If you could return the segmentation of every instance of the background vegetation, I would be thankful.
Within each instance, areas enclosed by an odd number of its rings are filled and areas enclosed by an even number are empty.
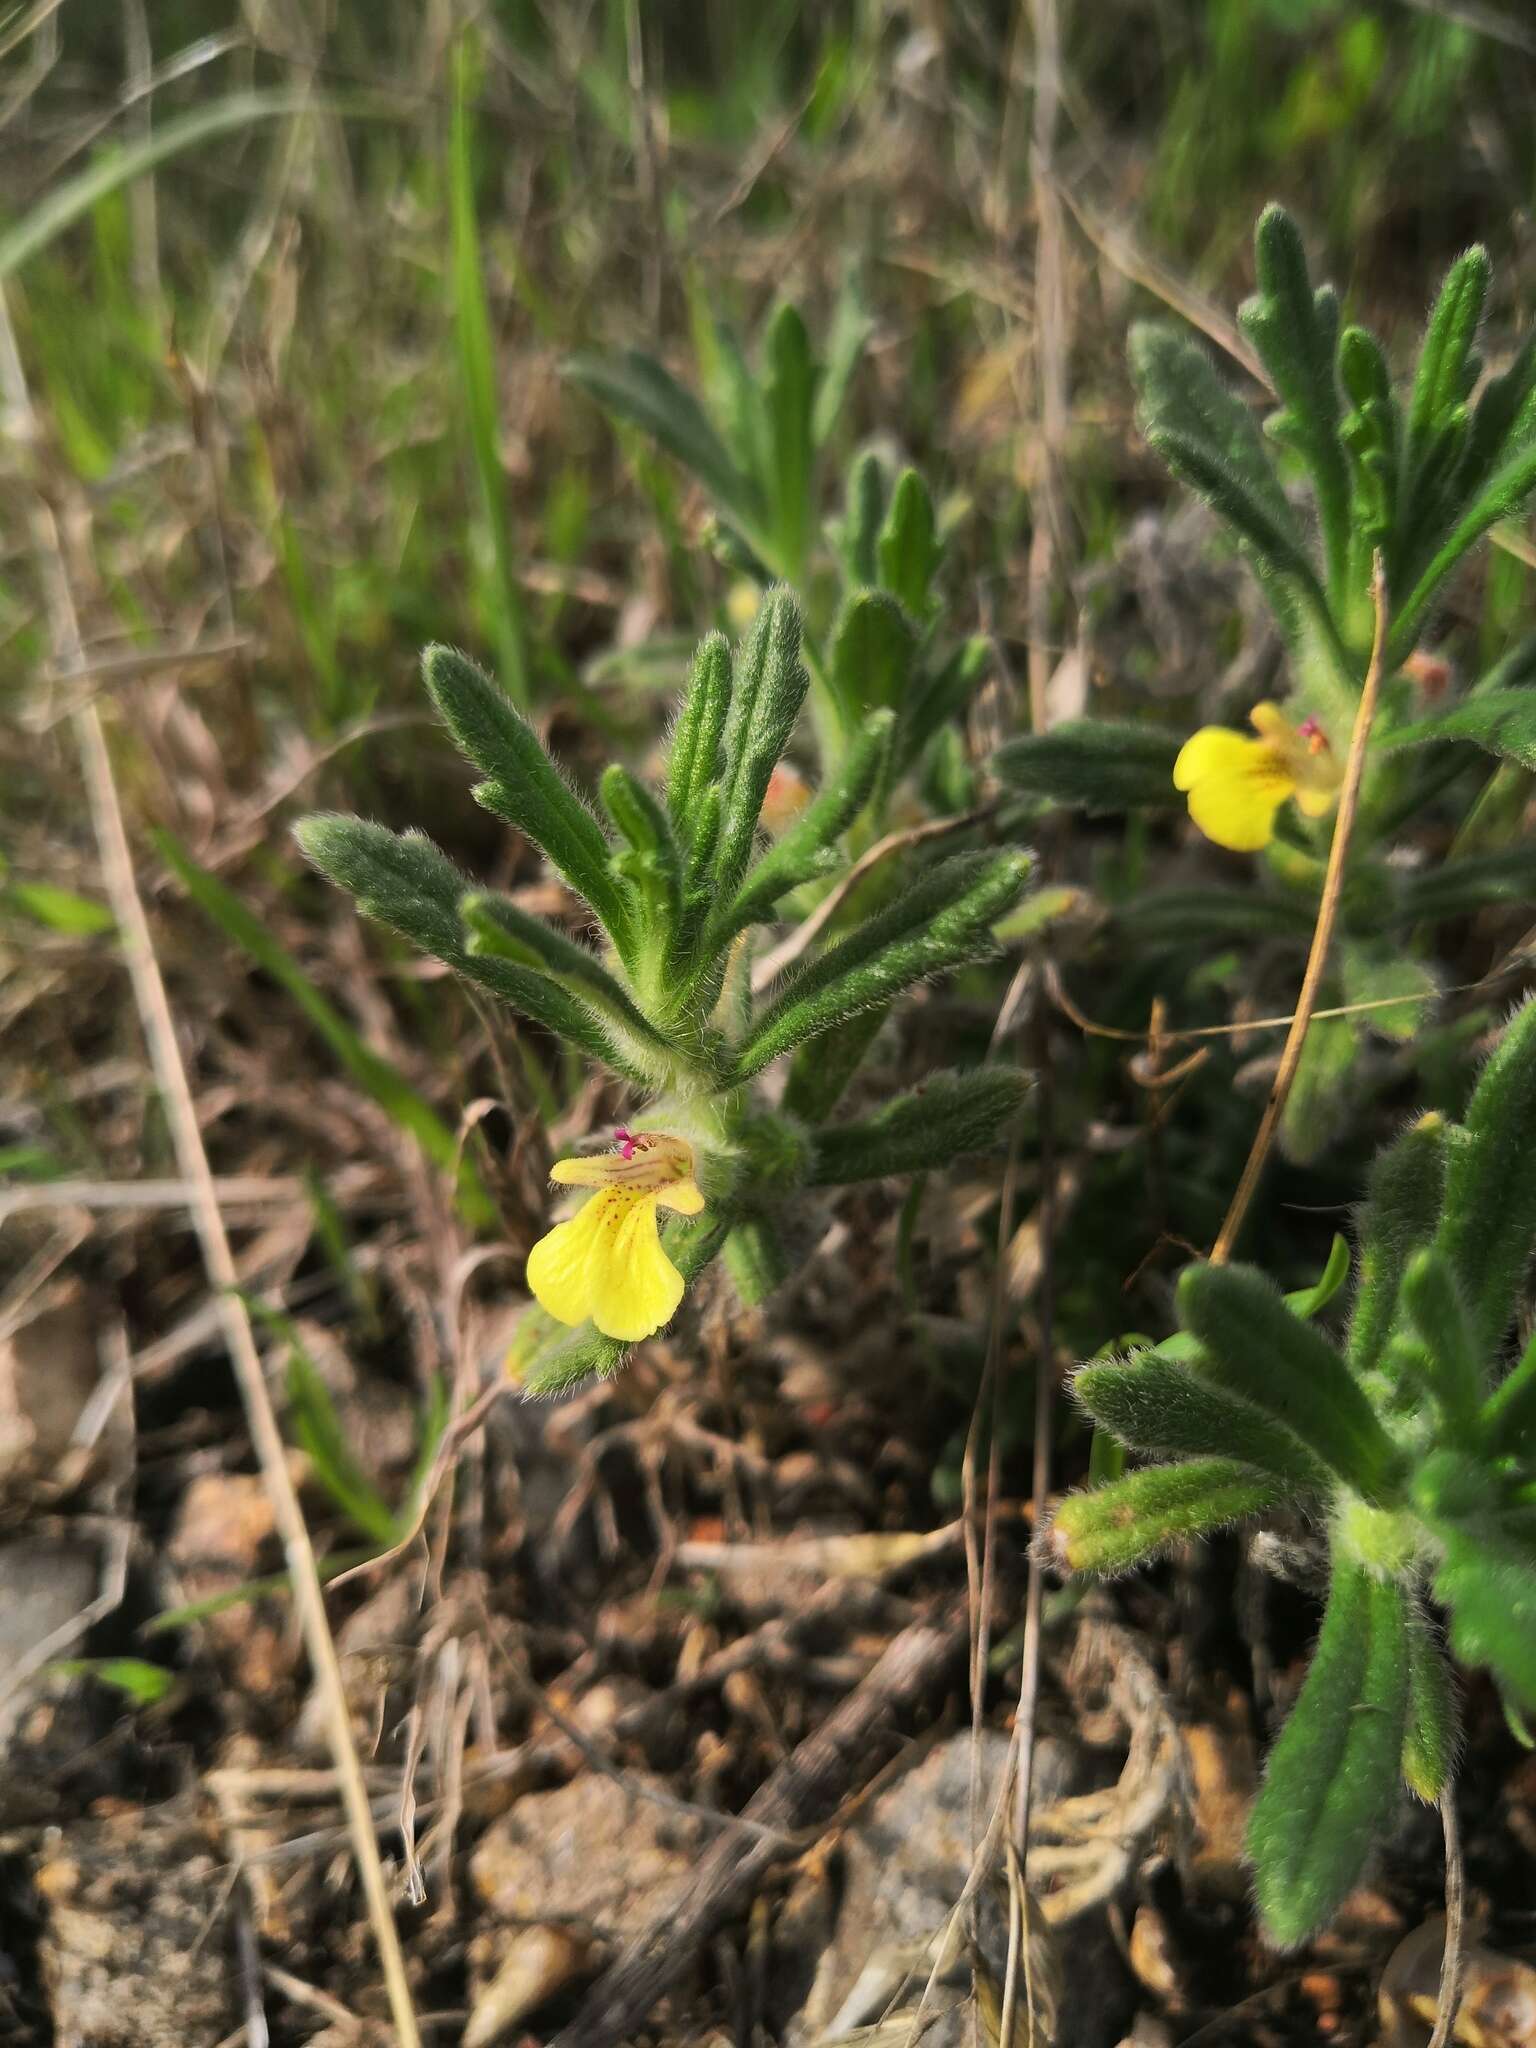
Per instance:
[[[1512,11],[1418,0],[1059,0],[1059,111],[1041,128],[1041,36],[1051,5],[526,0],[368,6],[66,0],[0,22],[0,694],[0,982],[5,1321],[80,1307],[133,1373],[137,1458],[110,1480],[135,1542],[123,1597],[84,1647],[161,1691],[104,1761],[66,1765],[62,1751],[120,1725],[124,1688],[93,1683],[30,1764],[54,1821],[109,1796],[150,1801],[230,1761],[290,1759],[304,1690],[278,1602],[146,1637],[153,1615],[282,1569],[269,1529],[219,1577],[187,1565],[188,1492],[255,1467],[178,1190],[176,1164],[107,903],[76,742],[80,706],[96,707],[244,1292],[307,1464],[305,1503],[322,1548],[355,1557],[407,1538],[413,1594],[389,1697],[437,1704],[425,1772],[523,1740],[541,1711],[508,1668],[577,1696],[599,1670],[651,1683],[744,1630],[751,1605],[727,1570],[676,1562],[688,1542],[934,1530],[989,1491],[1000,1555],[969,1583],[978,1715],[1002,1719],[1016,1697],[1035,1382],[1137,1331],[1167,1333],[1175,1271],[1216,1234],[1253,1131],[1306,948],[1281,895],[1167,815],[1095,818],[1000,794],[990,760],[1036,718],[1129,717],[1176,738],[1277,688],[1279,649],[1232,556],[1139,439],[1125,349],[1133,319],[1167,313],[1202,330],[1231,382],[1255,394],[1233,308],[1252,285],[1252,221],[1276,197],[1302,222],[1314,268],[1405,362],[1443,268],[1474,237],[1495,260],[1485,351],[1498,366],[1536,314],[1536,33]],[[878,1052],[894,1085],[1001,1047],[1043,1075],[1011,1158],[808,1206],[803,1276],[750,1315],[721,1286],[693,1324],[562,1410],[501,1410],[427,1486],[448,1405],[467,1410],[514,1335],[524,1256],[547,1222],[547,1160],[624,1110],[578,1063],[373,926],[305,867],[289,828],[317,807],[425,828],[468,872],[557,917],[565,903],[526,845],[480,811],[419,687],[420,646],[447,640],[497,672],[580,783],[614,757],[653,770],[691,649],[712,626],[739,638],[757,591],[699,478],[601,402],[616,350],[642,348],[715,405],[732,384],[731,335],[758,364],[789,301],[842,394],[807,471],[783,482],[777,567],[825,628],[848,467],[866,446],[926,477],[940,516],[942,631],[985,647],[981,685],[927,763],[924,800],[1035,847],[1050,897],[1001,965],[938,984]],[[1290,1288],[1317,1280],[1379,1145],[1424,1108],[1459,1115],[1487,1037],[1529,983],[1531,775],[1476,758],[1415,821],[1396,863],[1415,888],[1391,942],[1435,999],[1321,1025],[1285,1150],[1249,1224],[1249,1252]],[[1316,1608],[1288,1587],[1257,1620],[1248,1569],[1224,1554],[1124,1594],[1124,1617],[1175,1642],[1163,1672],[1207,1703],[1237,1688],[1266,1729]],[[1458,679],[1480,676],[1531,631],[1532,543],[1510,529],[1454,587],[1429,636]],[[410,1952],[420,2006],[462,2012],[487,1972],[453,1907],[476,1817],[456,1811]],[[773,1746],[712,1695],[663,1764],[687,1796],[736,1811],[766,1774]],[[1471,1878],[1496,1893],[1509,1851],[1492,1822],[1521,1754],[1490,1692],[1468,1700]],[[378,2008],[365,1957],[330,1960],[325,1907],[302,1894],[286,1947],[255,1907],[264,1952],[365,2014]],[[1432,1840],[1385,1881],[1402,1929],[1433,1908]],[[1190,1996],[1216,2011],[1279,1974],[1254,1945]],[[718,1958],[681,2001],[674,2039],[731,2004]],[[1061,1402],[1052,1427],[1060,1475],[1087,1470],[1088,1432]],[[764,1711],[797,1737],[823,1707],[785,1678]],[[1378,1957],[1369,1942],[1334,2011],[1361,2026]],[[270,1990],[279,2037],[307,2039],[316,2014]],[[937,1608],[966,1602],[956,1560],[919,1583]],[[1449,860],[1483,864],[1458,892],[1449,918],[1432,881]],[[1133,1969],[1112,2030],[1156,2000]],[[376,1596],[377,1577],[336,1592],[333,1620]],[[17,2024],[47,2025],[28,1963]],[[1362,974],[1344,1004],[1405,993]],[[1127,901],[1166,904],[1127,939]],[[392,1717],[379,1771],[410,1753]],[[274,1612],[265,1667],[250,1616]]]

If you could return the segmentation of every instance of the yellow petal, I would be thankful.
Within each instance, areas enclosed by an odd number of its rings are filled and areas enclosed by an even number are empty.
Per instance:
[[[1209,777],[1190,790],[1188,800],[1190,817],[1199,829],[1214,842],[1235,852],[1255,851],[1267,845],[1273,834],[1275,812],[1294,787],[1289,778],[1271,767],[1257,764],[1236,775]]]
[[[691,1177],[694,1169],[694,1152],[686,1140],[666,1133],[622,1133],[625,1144],[617,1151],[558,1160],[550,1169],[550,1178],[558,1184],[599,1188],[618,1185],[638,1192],[654,1192]]]
[[[542,1307],[558,1321],[573,1326],[584,1322],[591,1313],[596,1239],[601,1221],[598,1213],[601,1196],[587,1202],[573,1218],[555,1227],[535,1244],[529,1254],[526,1271],[527,1287]]]
[[[1202,832],[1214,842],[1236,851],[1255,851],[1267,844],[1273,833],[1274,815],[1280,804],[1295,791],[1295,780],[1269,737],[1252,739],[1224,727],[1205,727],[1193,734],[1181,750],[1174,767],[1174,785],[1187,793],[1190,816]],[[1277,721],[1280,730],[1289,731],[1274,705],[1258,705],[1252,717],[1268,734]]]
[[[1185,742],[1174,764],[1173,781],[1176,789],[1187,792],[1209,777],[1240,773],[1255,754],[1267,752],[1262,743],[1226,727],[1208,726],[1198,730]]]
[[[1283,750],[1293,743],[1305,744],[1295,726],[1273,702],[1263,701],[1253,707],[1249,714],[1250,722],[1258,733],[1276,749]]]
[[[574,1217],[552,1230],[533,1247],[527,1263],[527,1285],[540,1305],[558,1321],[574,1326],[591,1318],[600,1332],[622,1342],[636,1342],[660,1329],[678,1308],[685,1287],[681,1276],[660,1246],[656,1215],[658,1196],[626,1186],[609,1186],[594,1194]],[[686,1184],[678,1183],[668,1193],[682,1195]]]
[[[693,1178],[687,1178],[655,1192],[655,1199],[659,1206],[687,1215],[695,1215],[701,1212],[705,1206],[704,1197]]]
[[[1334,786],[1313,786],[1303,783],[1297,787],[1295,794],[1298,805],[1303,814],[1311,818],[1320,818],[1329,814],[1337,803],[1338,791]]]
[[[609,1232],[593,1273],[592,1317],[600,1332],[618,1341],[635,1342],[653,1334],[672,1318],[684,1294],[683,1278],[660,1245],[654,1197],[630,1203]],[[612,1201],[618,1190],[594,1198],[593,1204]]]

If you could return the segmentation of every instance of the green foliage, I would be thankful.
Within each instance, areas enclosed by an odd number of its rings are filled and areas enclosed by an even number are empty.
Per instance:
[[[709,409],[653,357],[640,350],[578,354],[567,361],[564,373],[618,421],[651,437],[704,486],[737,554],[765,582],[777,578],[803,588],[818,517],[818,456],[834,429],[868,332],[868,320],[851,284],[838,305],[824,358],[817,356],[799,308],[783,301],[770,312],[759,339],[757,371],[749,367],[734,333],[714,322],[703,337],[714,374]]]
[[[1131,1450],[1165,1459],[1064,1503],[1054,1528],[1053,1551],[1069,1569],[1116,1570],[1178,1537],[1287,1501],[1326,1522],[1332,1582],[1321,1635],[1306,1682],[1272,1754],[1248,1838],[1265,1929],[1279,1947],[1298,1945],[1323,1923],[1358,1878],[1373,1842],[1391,1818],[1399,1779],[1421,1798],[1440,1797],[1454,1766],[1457,1721],[1449,1671],[1422,1607],[1426,1592],[1448,1610],[1450,1650],[1461,1663],[1489,1668],[1517,1711],[1536,1705],[1536,1343],[1511,1370],[1502,1353],[1536,1234],[1536,1179],[1528,1141],[1536,1105],[1536,1001],[1514,1016],[1476,1086],[1462,1127],[1425,1115],[1378,1158],[1359,1223],[1359,1277],[1346,1344],[1336,1347],[1255,1270],[1196,1264],[1179,1281],[1183,1333],[1127,1358],[1084,1365],[1073,1384],[1089,1417]]]
[[[1482,365],[1474,346],[1491,276],[1486,251],[1473,247],[1453,264],[1433,309],[1406,401],[1396,393],[1381,343],[1360,326],[1342,329],[1334,289],[1312,286],[1300,233],[1283,208],[1269,206],[1255,234],[1258,289],[1239,317],[1281,404],[1267,422],[1269,437],[1300,459],[1316,510],[1319,550],[1315,556],[1284,499],[1280,480],[1246,409],[1222,387],[1202,350],[1157,330],[1138,330],[1131,348],[1147,439],[1180,478],[1207,500],[1248,552],[1300,668],[1310,660],[1303,617],[1321,629],[1343,683],[1359,685],[1372,634],[1372,557],[1383,560],[1392,626],[1387,658],[1393,667],[1411,651],[1441,586],[1484,533],[1519,511],[1536,488],[1536,349],[1528,342],[1511,368],[1472,397]]]
[[[485,294],[475,203],[475,138],[471,98],[475,83],[468,45],[462,38],[455,51],[453,104],[449,151],[449,183],[452,232],[452,288],[459,368],[467,431],[494,568],[489,610],[503,684],[515,703],[526,703],[531,695],[522,598],[517,580],[506,501],[494,349]]]
[[[1009,786],[1024,793],[1092,811],[1119,811],[1140,807],[1167,808],[1181,801],[1171,779],[1182,738],[1139,723],[1085,719],[1062,723],[1043,733],[1024,735],[1004,745],[993,758],[994,769]]]
[[[368,1046],[291,955],[242,901],[200,865],[167,833],[157,835],[158,848],[195,903],[285,991],[350,1077],[386,1111],[397,1126],[417,1143],[435,1166],[454,1175],[461,1211],[476,1226],[491,1222],[495,1211],[475,1167],[464,1158],[456,1136],[394,1066]],[[402,900],[415,910],[417,898],[402,890]]]
[[[753,995],[743,931],[774,916],[792,890],[837,875],[850,860],[846,840],[886,774],[900,713],[888,704],[866,708],[840,760],[779,840],[764,840],[760,818],[772,777],[792,739],[808,686],[798,605],[783,588],[768,592],[739,651],[714,634],[700,646],[675,727],[661,795],[618,762],[600,775],[601,820],[575,793],[527,722],[494,683],[452,649],[430,648],[422,664],[428,689],[454,740],[484,776],[475,797],[541,849],[597,922],[594,946],[474,885],[423,835],[332,815],[303,820],[297,837],[315,866],[355,896],[361,909],[648,1096],[647,1127],[684,1134],[695,1153],[705,1212],[668,1221],[663,1248],[687,1283],[724,1248],[730,1272],[754,1299],[785,1269],[779,1214],[808,1180],[820,1185],[928,1169],[999,1141],[1025,1094],[1024,1077],[1005,1067],[942,1077],[854,1122],[821,1128],[871,1040],[862,1019],[878,1019],[907,987],[996,953],[995,925],[1019,903],[1031,869],[1026,854],[977,850],[909,872],[901,889],[860,919],[839,921],[762,1002]],[[587,1327],[564,1335],[546,1318],[531,1318],[514,1367],[530,1391],[553,1391],[621,1365],[627,1346]],[[779,1109],[769,1109],[751,1084],[769,1064],[811,1041],[831,1042],[813,1091],[792,1072]],[[776,344],[787,380],[799,346],[787,325]]]
[[[1281,1949],[1298,1945],[1327,1919],[1359,1878],[1379,1833],[1391,1815],[1402,1769],[1409,1691],[1409,1649],[1414,1631],[1399,1585],[1346,1558],[1335,1562],[1323,1624],[1305,1683],[1268,1760],[1264,1783],[1251,1815],[1247,1837],[1261,1914],[1270,1940]]]

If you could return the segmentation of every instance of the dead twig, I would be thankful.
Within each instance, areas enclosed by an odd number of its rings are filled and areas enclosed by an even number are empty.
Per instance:
[[[992,813],[989,805],[958,816],[938,819],[887,834],[869,848],[815,909],[783,941],[755,964],[752,975],[753,994],[761,994],[812,944],[867,873],[892,855],[938,838],[948,836],[985,820]]]
[[[849,1698],[780,1765],[747,1805],[743,1819],[777,1834],[792,1833],[830,1815],[850,1782],[861,1783],[871,1772],[881,1728],[895,1711],[921,1698],[944,1676],[963,1644],[959,1626],[939,1630],[923,1622],[897,1636],[868,1677]],[[746,1847],[728,1835],[710,1847],[686,1895],[653,1923],[603,1975],[573,2020],[556,2038],[551,2048],[612,2048],[634,2040],[650,2012],[719,1924],[744,1906],[782,1851],[773,1839],[760,1837]]]
[[[1210,1255],[1213,1265],[1227,1262],[1240,1234],[1270,1152],[1299,1066],[1325,968],[1341,899],[1347,857],[1357,810],[1365,758],[1384,668],[1388,610],[1384,572],[1378,556],[1373,581],[1375,620],[1372,649],[1355,719],[1312,942],[1295,1011],[1266,1108],[1238,1186]]]
[[[1428,2048],[1448,2048],[1462,1999],[1465,1969],[1464,1936],[1465,1875],[1454,1789],[1450,1784],[1442,1794],[1439,1802],[1445,1845],[1446,1934],[1440,1974],[1436,2022]]]

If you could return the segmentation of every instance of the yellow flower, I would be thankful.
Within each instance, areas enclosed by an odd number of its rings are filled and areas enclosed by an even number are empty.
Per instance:
[[[558,1225],[533,1246],[527,1262],[527,1285],[539,1304],[559,1322],[575,1326],[590,1318],[601,1333],[620,1342],[636,1342],[657,1332],[675,1313],[684,1292],[684,1280],[661,1246],[656,1212],[663,1207],[688,1215],[699,1214],[705,1203],[695,1180],[693,1148],[682,1138],[662,1133],[631,1133],[620,1127],[616,1154],[557,1161],[550,1176],[558,1183],[598,1190],[571,1219]]]
[[[1333,808],[1342,777],[1339,764],[1314,719],[1294,727],[1274,703],[1257,704],[1249,715],[1259,737],[1252,739],[1225,727],[1204,726],[1187,740],[1174,763],[1174,787],[1187,793],[1190,816],[1199,829],[1215,843],[1236,851],[1256,851],[1270,842],[1279,805],[1293,797],[1306,817],[1323,817]]]

